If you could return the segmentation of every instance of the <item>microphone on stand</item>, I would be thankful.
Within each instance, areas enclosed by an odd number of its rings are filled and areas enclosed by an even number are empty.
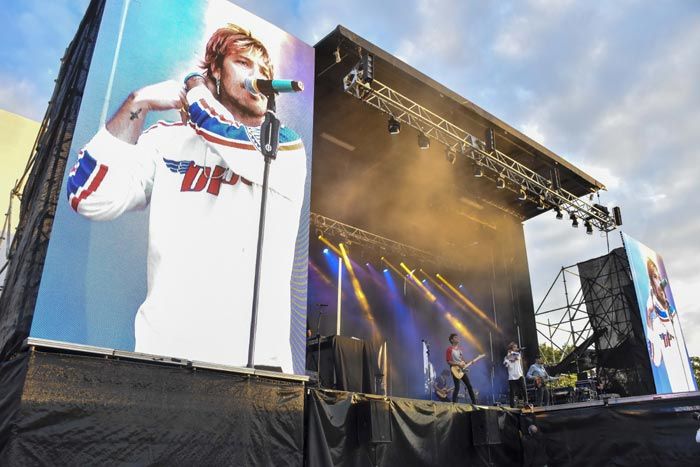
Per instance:
[[[270,80],[264,79],[245,78],[244,85],[248,92],[254,95],[264,94],[265,95],[269,95],[277,93],[292,92],[300,92],[304,90],[304,86],[301,81],[277,79]]]

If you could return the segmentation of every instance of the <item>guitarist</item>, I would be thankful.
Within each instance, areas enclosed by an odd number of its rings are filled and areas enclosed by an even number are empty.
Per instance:
[[[457,334],[453,333],[449,335],[450,347],[447,348],[446,355],[447,363],[452,367],[456,366],[464,370],[468,366],[463,357],[463,354],[459,346],[459,338]],[[470,397],[472,404],[478,404],[471,384],[466,370],[464,372],[461,381],[464,382]],[[457,401],[460,386],[460,379],[456,378],[453,371],[454,390],[452,397],[452,403],[458,402]]]
[[[445,369],[438,375],[433,384],[434,391],[435,395],[439,401],[445,402],[449,402],[450,398],[450,394],[454,388],[448,386],[450,379],[451,374],[449,370]]]

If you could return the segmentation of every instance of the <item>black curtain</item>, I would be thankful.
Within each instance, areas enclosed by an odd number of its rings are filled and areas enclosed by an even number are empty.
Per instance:
[[[29,364],[21,399],[10,420],[9,437],[0,455],[0,465],[192,465],[299,466],[303,461],[304,384],[299,382],[290,382],[247,375],[102,358],[33,351],[29,355]]]
[[[386,466],[497,465],[509,466],[521,464],[520,453],[519,416],[505,409],[490,408],[500,439],[498,444],[474,446],[472,428],[472,414],[475,410],[472,405],[434,402],[395,398],[387,400],[349,393],[311,390],[307,396],[306,403],[307,444],[305,465],[309,467],[322,466]],[[373,443],[363,439],[371,430],[361,423],[362,406],[372,400],[389,405],[386,428],[380,420],[372,420],[376,430],[385,431],[390,430],[392,441],[388,443]]]
[[[696,443],[695,438],[700,422],[692,416],[700,407],[700,397],[696,392],[692,398],[665,400],[620,404],[537,413],[536,422],[545,437],[550,466],[599,466],[606,465],[640,467],[645,466],[698,466],[700,458],[700,444]]]

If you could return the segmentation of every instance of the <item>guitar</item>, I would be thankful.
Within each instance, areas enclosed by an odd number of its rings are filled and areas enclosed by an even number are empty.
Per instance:
[[[441,388],[435,388],[435,392],[439,397],[446,400],[454,389],[454,387],[448,387],[450,388],[445,388],[439,389]]]
[[[451,371],[453,376],[458,379],[462,379],[464,375],[464,371],[469,367],[478,361],[486,356],[486,354],[480,354],[475,358],[467,362],[462,365],[451,365]]]

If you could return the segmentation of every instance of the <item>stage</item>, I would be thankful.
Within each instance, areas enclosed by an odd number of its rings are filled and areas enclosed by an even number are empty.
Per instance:
[[[409,466],[465,465],[502,466],[520,465],[523,461],[523,434],[533,422],[541,429],[549,465],[585,466],[592,465],[695,465],[700,449],[694,438],[700,422],[692,416],[700,410],[700,393],[624,398],[524,410],[490,406],[448,403],[311,388],[307,378],[244,368],[218,366],[84,346],[30,340],[18,360],[26,360],[26,374],[3,382],[23,394],[7,428],[6,444],[0,459],[6,465],[84,465],[88,464],[171,465]]]
[[[548,465],[696,465],[699,458],[700,392],[683,392],[659,365],[683,361],[670,307],[649,294],[669,286],[659,265],[621,250],[590,261],[577,308],[592,323],[555,350],[550,369],[573,379],[564,395],[576,393],[575,379],[617,382],[631,397],[611,397],[545,407],[517,409],[503,406],[509,377],[502,360],[513,341],[523,370],[555,345],[541,347],[522,223],[542,214],[607,234],[620,227],[619,213],[592,200],[606,186],[513,127],[340,25],[312,47],[274,27],[260,27],[271,43],[284,45],[287,71],[305,77],[307,93],[279,96],[279,112],[270,104],[261,117],[241,124],[222,98],[216,61],[208,72],[183,75],[188,106],[148,117],[153,126],[143,132],[146,118],[126,100],[109,121],[132,126],[134,140],[103,130],[102,114],[134,90],[173,78],[171,69],[142,65],[156,46],[133,47],[142,37],[129,37],[121,50],[122,32],[161,11],[148,2],[109,2],[93,0],[62,62],[60,75],[33,153],[0,303],[0,465],[130,465],[361,466],[526,465],[535,458]],[[225,8],[227,17],[263,24],[228,2],[197,2],[180,6],[193,20],[186,47],[173,47],[185,32],[178,21],[161,21],[158,36],[175,61],[191,62],[205,42],[215,48],[249,34],[231,23],[209,32],[200,20]],[[448,342],[458,348],[462,365],[479,355],[468,375],[482,405],[432,401],[436,377],[455,366]],[[137,159],[130,165],[109,152],[117,146]],[[271,196],[270,223],[264,217],[268,192]],[[657,345],[656,360],[649,360],[648,345]],[[668,351],[673,336],[678,361]],[[232,50],[217,50],[222,63]],[[273,162],[268,147],[281,150]],[[256,53],[268,56],[263,40]],[[145,348],[159,355],[133,352]],[[156,52],[152,63],[164,63]]]

